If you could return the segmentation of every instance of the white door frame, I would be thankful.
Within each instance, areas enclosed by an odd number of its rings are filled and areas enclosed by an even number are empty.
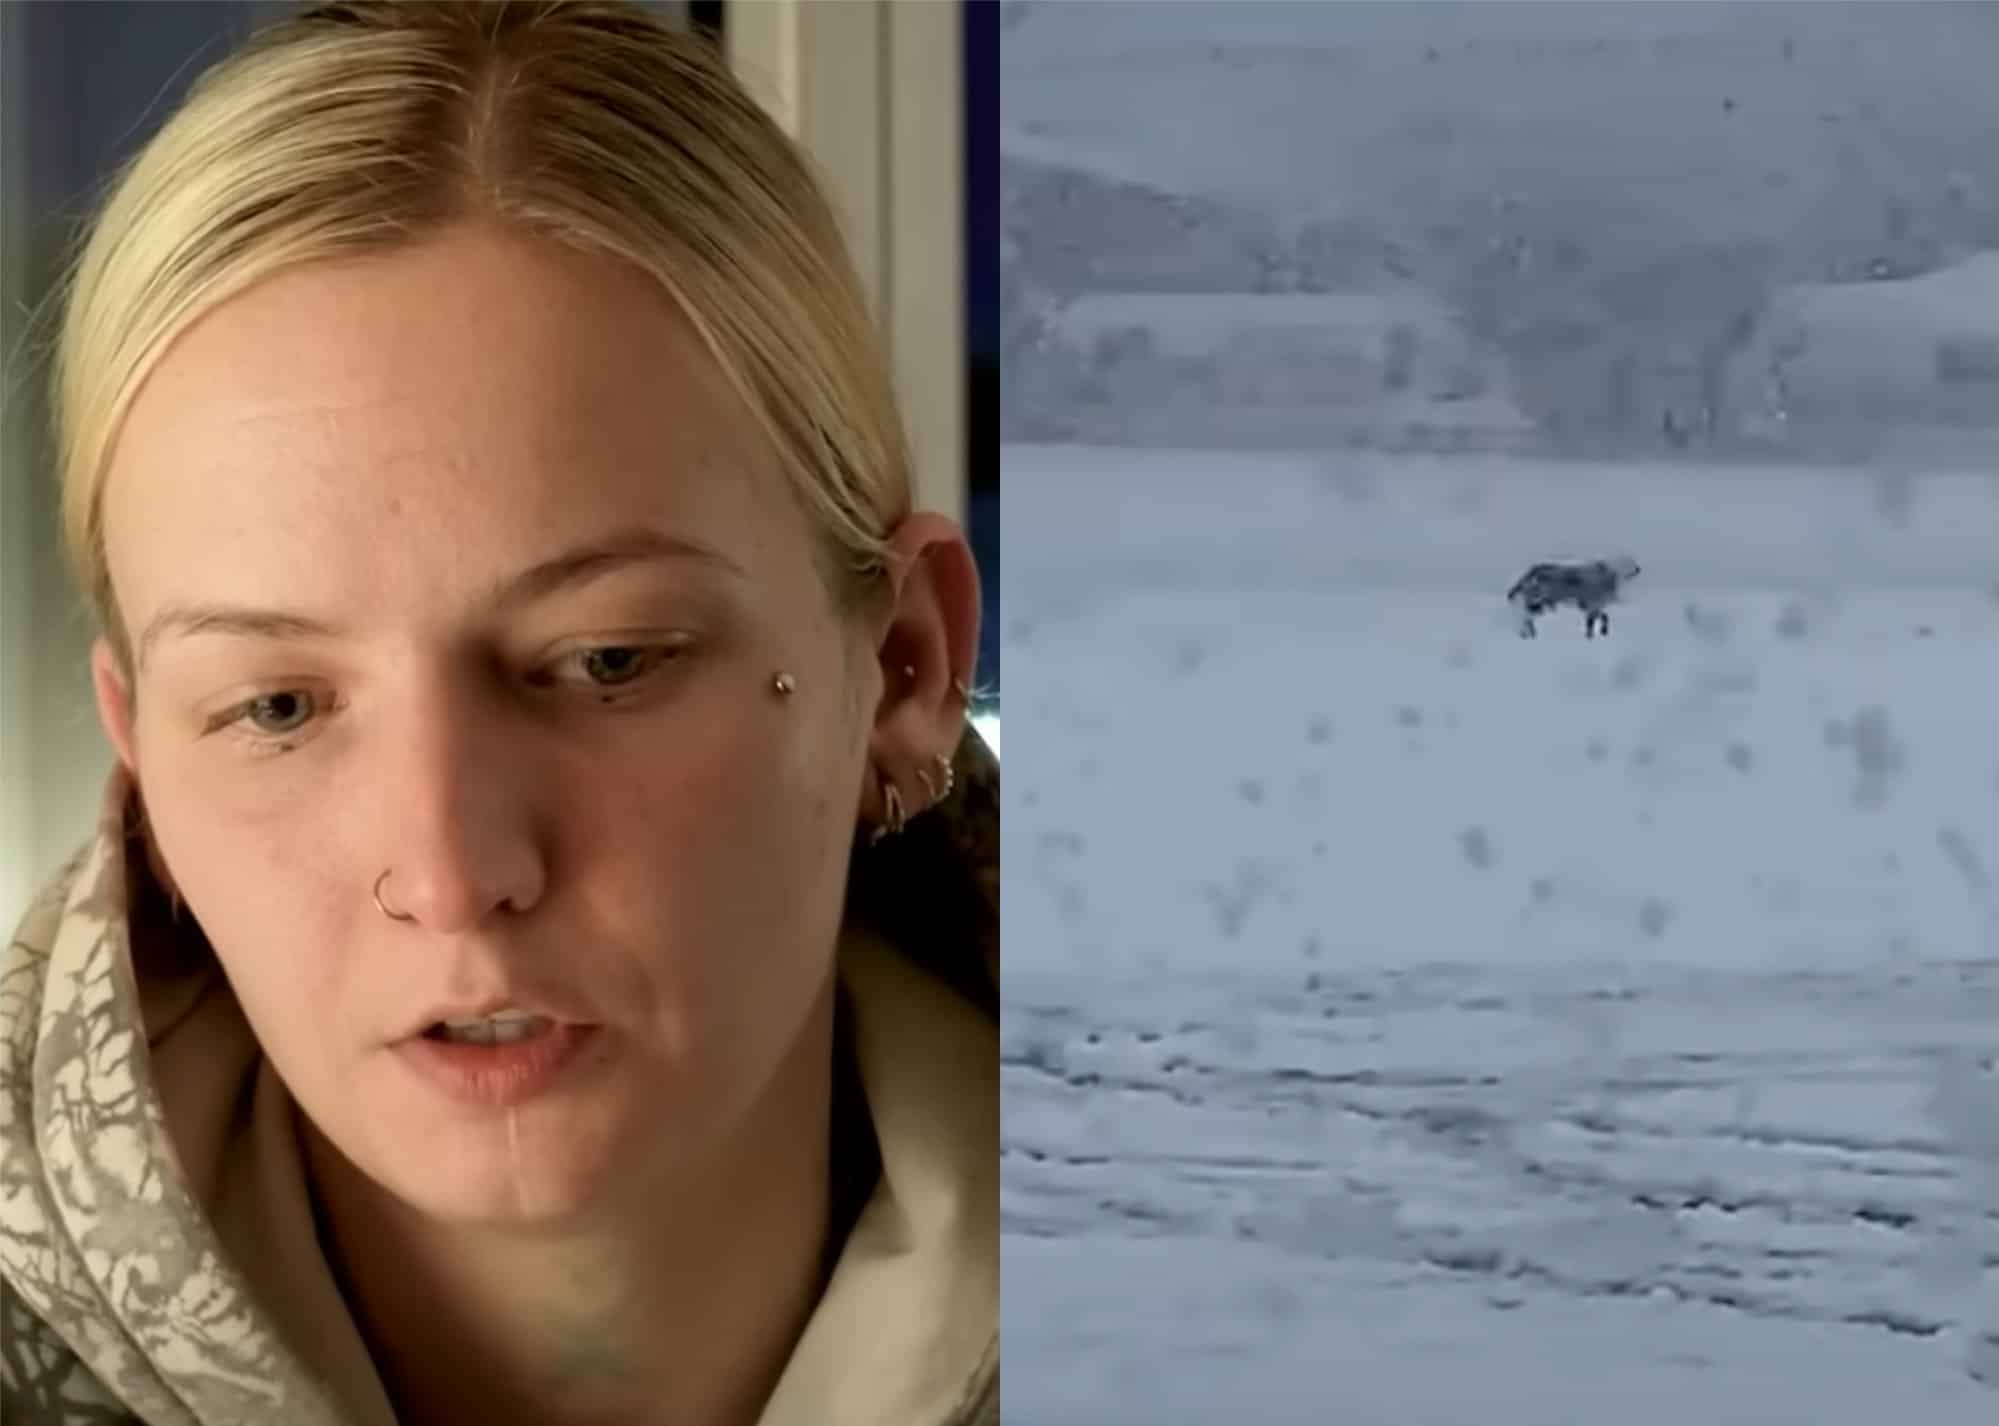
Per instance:
[[[954,0],[728,0],[724,29],[728,59],[740,78],[813,159],[846,225],[854,258],[887,344],[913,455],[916,504],[962,522],[966,517],[966,364],[962,138],[963,122],[961,14]]]

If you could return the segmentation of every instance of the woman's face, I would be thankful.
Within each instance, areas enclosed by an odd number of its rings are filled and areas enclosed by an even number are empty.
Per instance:
[[[635,1143],[695,1158],[749,1110],[823,1002],[881,677],[869,633],[835,611],[803,515],[694,337],[644,278],[609,260],[468,227],[394,256],[294,270],[233,299],[180,337],[137,397],[114,454],[105,512],[109,567],[138,662],[135,706],[102,644],[94,661],[105,727],[138,779],[158,852],[210,941],[273,1064],[321,1133],[380,1185],[435,1218],[493,1222],[562,1217],[632,1170]],[[506,994],[594,1027],[587,1052],[546,1091],[509,1112],[465,1104],[416,1073],[400,1048],[434,1008]],[[384,870],[383,900],[412,921],[386,919],[370,895]]]

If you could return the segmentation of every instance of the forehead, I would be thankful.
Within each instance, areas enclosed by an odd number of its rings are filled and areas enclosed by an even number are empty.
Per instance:
[[[756,544],[786,504],[751,420],[694,334],[649,277],[614,259],[486,229],[463,229],[387,256],[310,265],[280,274],[229,300],[182,333],[157,364],[131,407],[112,455],[104,504],[108,552],[121,586],[153,583],[166,566],[203,558],[296,561],[338,550],[356,557],[403,536],[449,550],[535,543],[536,534],[637,519]]]

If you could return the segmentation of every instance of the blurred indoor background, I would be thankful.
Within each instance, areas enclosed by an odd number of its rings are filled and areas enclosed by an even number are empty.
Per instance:
[[[986,624],[979,669],[981,725],[998,746],[997,204],[996,199],[998,7],[979,1],[645,0],[644,8],[715,37],[748,83],[813,156],[834,191],[891,348],[919,471],[919,502],[967,524],[983,571]],[[0,422],[0,922],[11,928],[29,895],[86,836],[111,755],[93,712],[87,675],[88,617],[62,570],[42,383],[49,322],[37,319],[65,249],[105,177],[149,136],[195,75],[252,30],[297,8],[299,0],[8,0],[0,6],[0,341],[6,357],[4,422]]]

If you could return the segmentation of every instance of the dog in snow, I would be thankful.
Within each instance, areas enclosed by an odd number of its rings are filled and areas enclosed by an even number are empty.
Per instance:
[[[1506,597],[1521,615],[1521,637],[1530,638],[1537,636],[1536,617],[1564,605],[1571,605],[1584,613],[1586,637],[1609,633],[1610,622],[1606,607],[1619,601],[1623,586],[1641,572],[1635,560],[1622,557],[1581,563],[1538,563],[1531,567],[1509,590]]]

